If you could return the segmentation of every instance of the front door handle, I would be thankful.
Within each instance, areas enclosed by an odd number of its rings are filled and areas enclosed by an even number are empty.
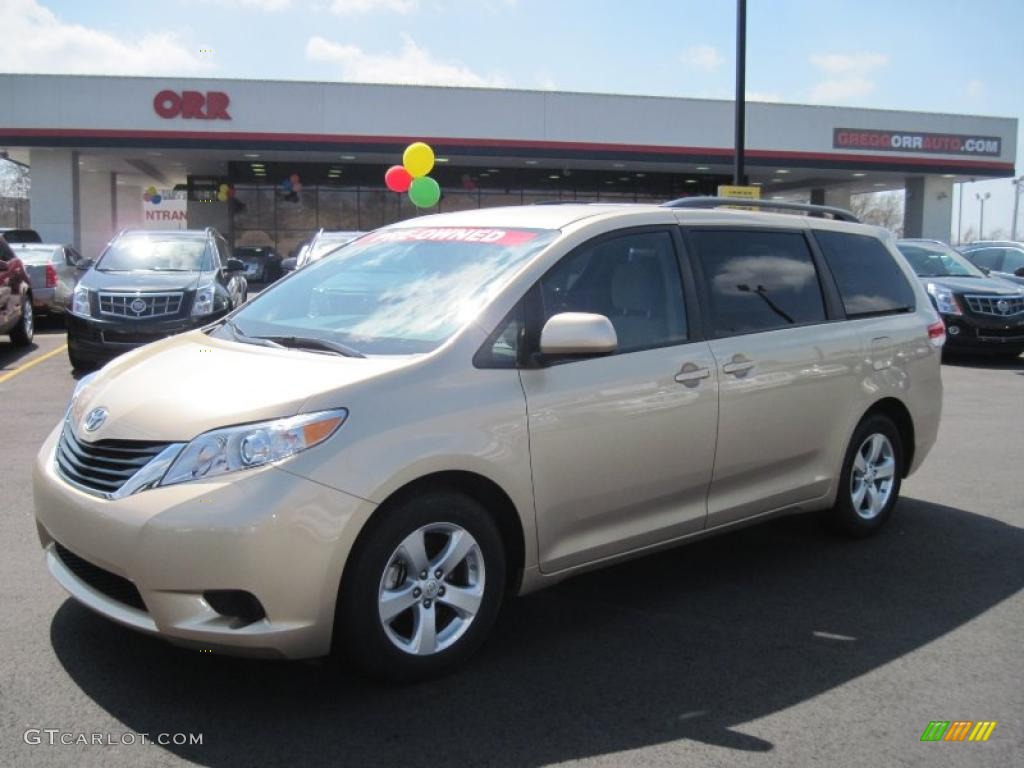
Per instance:
[[[696,387],[701,380],[710,377],[711,373],[710,369],[706,367],[700,367],[691,362],[684,364],[680,371],[674,377],[676,382],[681,383],[688,387]]]
[[[734,361],[724,364],[722,367],[723,372],[727,374],[742,377],[755,367],[755,362],[748,360],[734,360]]]

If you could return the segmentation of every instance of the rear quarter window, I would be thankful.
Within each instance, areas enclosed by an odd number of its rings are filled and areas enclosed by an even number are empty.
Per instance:
[[[913,311],[916,306],[916,295],[906,276],[890,252],[881,241],[872,236],[830,231],[815,231],[814,235],[836,282],[847,316],[852,318],[873,315]]]

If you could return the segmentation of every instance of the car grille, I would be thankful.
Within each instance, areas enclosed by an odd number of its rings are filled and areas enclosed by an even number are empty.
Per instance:
[[[971,312],[978,314],[988,315],[998,317],[1009,317],[1024,313],[1024,296],[974,295],[967,294],[964,298]]]
[[[125,293],[109,293],[99,292],[99,312],[104,315],[131,318],[141,318],[164,317],[178,314],[181,308],[183,293],[179,292],[169,293],[149,293],[145,294]]]
[[[65,424],[59,441],[56,454],[57,466],[65,478],[86,489],[100,493],[115,493],[127,481],[167,447],[168,443],[159,442],[124,440],[102,440],[95,443],[87,443],[77,439],[69,426]]]
[[[1012,328],[976,328],[977,337],[982,340],[991,340],[1009,342],[1019,342],[1024,343],[1024,326]]]
[[[55,550],[59,558],[68,569],[80,580],[113,600],[146,613],[146,607],[137,588],[131,581],[92,564],[67,549],[58,542],[54,542]]]

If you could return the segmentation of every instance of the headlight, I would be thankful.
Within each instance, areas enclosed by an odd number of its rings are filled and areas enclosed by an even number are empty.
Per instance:
[[[932,296],[937,308],[940,313],[950,315],[961,315],[962,311],[952,291],[935,283],[927,283],[927,292]]]
[[[281,460],[312,447],[328,439],[344,422],[348,413],[346,409],[337,409],[271,421],[213,430],[197,437],[184,448],[167,472],[160,484],[164,486],[189,481],[208,478]]]
[[[197,289],[192,307],[191,316],[201,316],[211,314],[214,310],[214,303],[215,289],[214,284],[210,283]]]
[[[75,287],[72,299],[71,313],[76,316],[87,318],[91,316],[91,312],[89,298],[89,290],[83,286],[79,285]]]

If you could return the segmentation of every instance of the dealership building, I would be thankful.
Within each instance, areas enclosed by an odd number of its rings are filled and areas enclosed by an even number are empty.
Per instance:
[[[92,257],[122,227],[218,227],[233,244],[271,244],[286,254],[317,230],[367,230],[418,214],[405,196],[387,191],[383,174],[412,140],[431,143],[439,160],[431,174],[442,186],[441,211],[555,200],[657,202],[684,196],[714,194],[718,185],[731,182],[734,107],[732,101],[516,90],[307,82],[87,76],[0,75],[0,151],[31,168],[30,223],[47,241],[72,243]],[[905,235],[950,238],[954,182],[1013,176],[1018,122],[1009,118],[751,102],[747,108],[747,170],[750,183],[761,187],[761,196],[847,206],[852,194],[905,189]],[[232,196],[224,202],[217,192],[227,183]]]

